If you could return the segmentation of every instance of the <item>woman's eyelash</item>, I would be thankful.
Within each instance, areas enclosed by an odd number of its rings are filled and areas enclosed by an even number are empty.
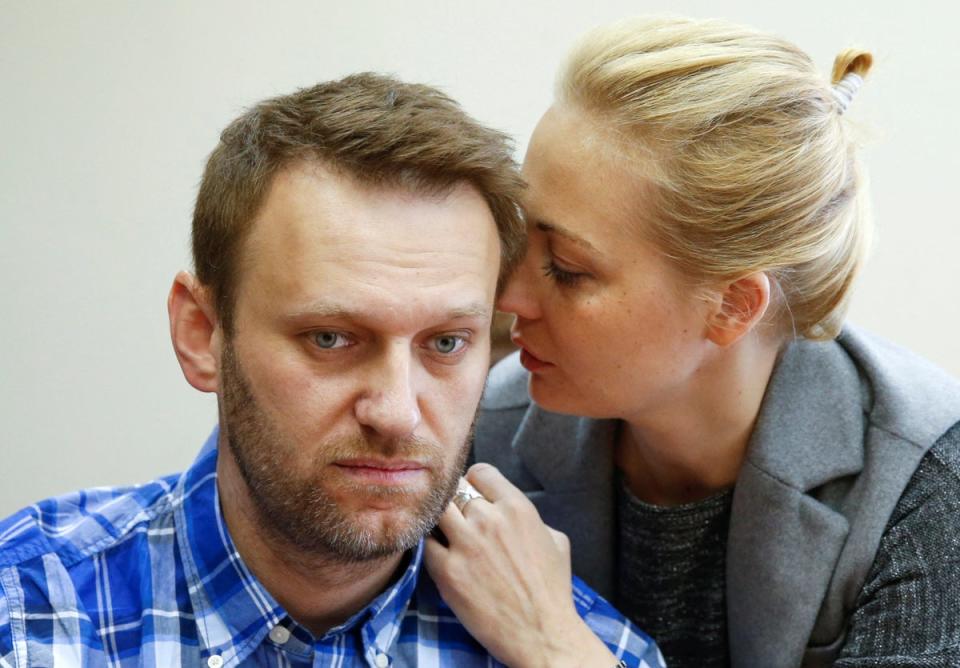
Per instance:
[[[567,271],[556,265],[552,259],[548,259],[543,266],[543,272],[546,277],[550,278],[560,285],[567,286],[572,286],[578,283],[586,274]]]

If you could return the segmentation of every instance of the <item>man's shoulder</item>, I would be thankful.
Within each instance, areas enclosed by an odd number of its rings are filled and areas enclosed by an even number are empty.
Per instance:
[[[436,639],[443,646],[448,648],[457,647],[466,654],[487,656],[487,652],[469,633],[440,594],[436,585],[426,570],[422,568],[419,573],[415,593],[406,614],[402,619],[401,637],[416,638],[421,642],[427,637]]]
[[[573,576],[572,586],[574,602],[578,612],[595,635],[603,641],[612,653],[623,660],[626,665],[644,668],[656,668],[664,666],[665,661],[656,644],[650,637],[631,622],[611,604],[592,589],[577,576]]]
[[[173,491],[179,476],[172,475],[137,486],[86,489],[39,501],[0,521],[0,568],[19,567],[46,556],[56,558],[68,567],[79,561],[91,558],[110,549],[136,533],[146,531],[153,525],[172,522]]]
[[[657,668],[663,666],[664,661],[654,641],[635,626],[610,604],[575,575],[572,580],[573,601],[577,611],[591,629],[617,657],[622,658],[627,666],[642,668]],[[422,571],[418,582],[416,594],[412,602],[413,614],[405,615],[401,634],[418,635],[422,638],[426,636],[437,639],[441,648],[457,652],[456,658],[466,662],[468,657],[488,657],[487,652],[470,634],[443,599],[426,571]],[[430,631],[424,632],[423,623],[435,627]],[[450,665],[469,665],[457,661]],[[419,625],[420,629],[414,629],[413,625]]]
[[[173,475],[134,487],[87,489],[37,502],[0,522],[0,661],[12,665],[52,665],[58,652],[81,664],[81,656],[95,664],[103,660],[102,630],[109,627],[116,633],[136,626],[150,597],[151,569],[162,559],[174,564],[170,555],[175,551],[174,509],[176,505],[178,476]],[[161,581],[180,590],[169,577]]]

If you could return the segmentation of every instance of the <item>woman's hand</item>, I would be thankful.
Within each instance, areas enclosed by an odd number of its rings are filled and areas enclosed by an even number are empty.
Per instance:
[[[512,668],[539,666],[594,666],[612,668],[618,661],[578,616],[572,597],[569,541],[565,535],[546,526],[532,503],[490,464],[475,464],[465,477],[485,498],[469,501],[461,510],[452,502],[438,523],[448,542],[446,547],[433,537],[428,538],[425,551],[426,566],[444,599],[467,629],[495,658]]]

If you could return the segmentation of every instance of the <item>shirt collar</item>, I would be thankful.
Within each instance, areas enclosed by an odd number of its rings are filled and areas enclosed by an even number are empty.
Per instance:
[[[215,427],[192,466],[181,476],[176,493],[179,502],[175,512],[176,531],[201,645],[208,655],[219,654],[227,666],[240,662],[256,649],[273,628],[290,617],[247,568],[232,541],[221,513],[216,479],[217,443],[219,430]],[[397,638],[404,613],[416,587],[422,563],[423,540],[410,553],[404,572],[392,585],[344,623],[328,631],[318,642],[323,643],[360,628],[365,654],[385,653]]]

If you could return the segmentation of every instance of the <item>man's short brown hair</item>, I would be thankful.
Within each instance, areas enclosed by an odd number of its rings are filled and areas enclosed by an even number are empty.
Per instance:
[[[406,83],[384,75],[363,72],[261,102],[229,124],[207,162],[194,210],[192,240],[195,269],[199,281],[210,290],[223,329],[230,334],[240,251],[277,172],[295,162],[310,159],[367,184],[406,188],[413,192],[441,196],[460,183],[469,183],[484,197],[496,222],[501,246],[501,283],[523,253],[524,233],[518,200],[523,184],[512,156],[512,144],[506,135],[480,125],[447,96],[430,86]]]

